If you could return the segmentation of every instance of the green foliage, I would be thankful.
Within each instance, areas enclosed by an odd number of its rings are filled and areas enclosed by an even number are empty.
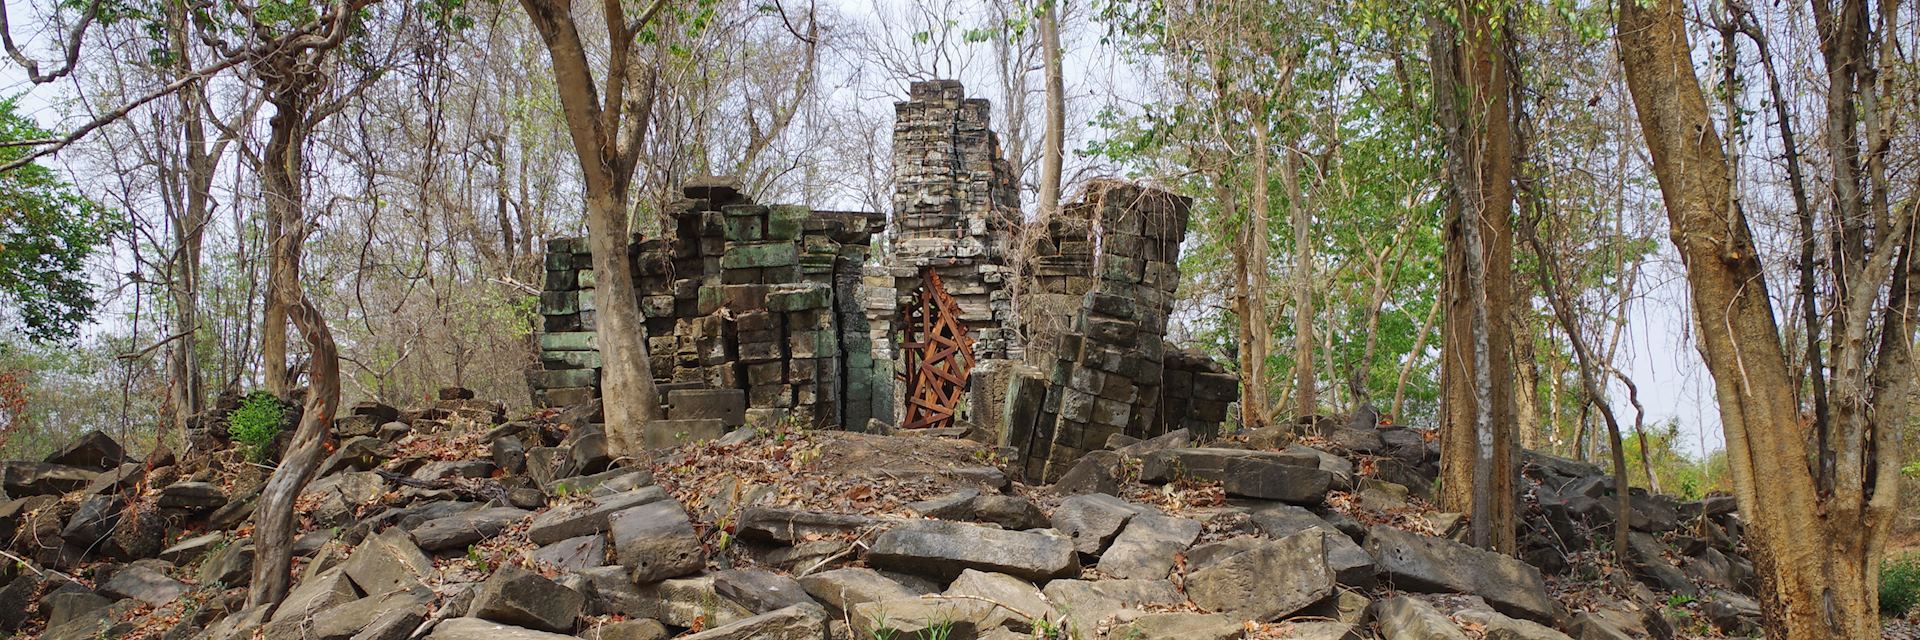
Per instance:
[[[1646,429],[1646,445],[1656,478],[1662,492],[1689,500],[1699,499],[1712,492],[1730,490],[1729,473],[1724,452],[1717,451],[1697,460],[1682,450],[1679,442],[1680,430],[1678,420],[1669,420]],[[1630,483],[1645,487],[1646,473],[1640,452],[1642,440],[1636,432],[1623,433],[1623,447],[1630,471]]]
[[[1882,616],[1902,616],[1913,610],[1916,604],[1920,604],[1920,554],[1910,554],[1897,559],[1882,562],[1880,576],[1879,605]]]
[[[73,339],[79,327],[92,318],[98,304],[85,273],[85,262],[121,223],[112,212],[79,194],[73,185],[57,177],[54,173],[36,162],[0,174],[0,326],[12,325],[34,339],[61,341]],[[51,134],[17,112],[17,98],[0,99],[0,143],[49,138]],[[0,164],[21,158],[31,146],[0,147]]]
[[[280,434],[286,415],[285,408],[277,397],[264,392],[253,392],[243,401],[242,405],[228,416],[228,432],[233,439],[249,446],[251,455],[257,460],[265,459],[274,440]]]

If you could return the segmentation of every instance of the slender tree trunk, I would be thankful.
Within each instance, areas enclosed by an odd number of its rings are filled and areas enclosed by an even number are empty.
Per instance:
[[[174,331],[181,336],[169,350],[168,365],[174,426],[183,430],[204,408],[204,379],[199,351],[199,283],[204,233],[211,219],[211,184],[214,174],[214,160],[208,152],[206,132],[203,120],[205,101],[202,83],[195,81],[183,86],[176,96],[182,112],[186,172],[185,179],[184,207],[174,225],[174,252],[171,258],[170,303],[172,307]],[[165,6],[169,42],[172,48],[175,75],[186,75],[192,68],[188,46],[189,36],[185,4],[169,1]]]
[[[1392,403],[1389,415],[1397,420],[1403,413],[1405,393],[1414,365],[1425,351],[1428,342],[1447,297],[1443,294],[1436,296],[1416,333],[1415,342],[1406,359],[1402,364],[1397,379]]]
[[[1320,402],[1317,393],[1317,380],[1313,361],[1316,341],[1313,326],[1315,315],[1313,290],[1314,282],[1314,244],[1312,238],[1312,214],[1303,201],[1303,192],[1299,184],[1298,155],[1289,148],[1283,168],[1282,181],[1287,193],[1289,214],[1294,244],[1293,287],[1294,299],[1294,403],[1296,416],[1303,417],[1318,414]],[[1255,226],[1264,249],[1266,225],[1264,220]],[[1263,152],[1260,164],[1265,165]]]
[[[270,80],[270,101],[276,111],[270,122],[270,135],[265,151],[262,177],[269,245],[268,272],[262,328],[262,369],[268,391],[278,397],[288,398],[294,377],[288,366],[288,307],[298,301],[286,295],[299,289],[293,281],[302,224],[299,214],[302,200],[301,182],[304,164],[302,156],[306,134],[306,118],[313,99],[309,88],[299,79]]]
[[[1510,316],[1512,161],[1509,81],[1499,33],[1483,6],[1463,4],[1458,12],[1461,26],[1458,33],[1443,19],[1435,19],[1433,64],[1441,126],[1449,141],[1446,167],[1453,189],[1447,256],[1450,299],[1444,327],[1440,496],[1443,507],[1471,514],[1471,541],[1476,545],[1508,553],[1515,549],[1512,364]]]
[[[1060,204],[1064,155],[1065,107],[1064,81],[1062,66],[1063,56],[1059,18],[1060,0],[1043,0],[1039,18],[1039,28],[1042,48],[1045,88],[1045,130],[1043,134],[1040,180],[1037,191],[1038,210],[1043,220],[1058,210]]]
[[[1703,354],[1714,379],[1736,498],[1749,525],[1747,541],[1762,581],[1760,600],[1770,639],[1879,638],[1877,566],[1897,501],[1897,465],[1874,456],[1892,454],[1893,429],[1841,429],[1833,492],[1823,498],[1820,461],[1809,467],[1813,455],[1794,400],[1794,381],[1772,310],[1764,274],[1746,218],[1729,197],[1729,179],[1717,130],[1692,67],[1684,2],[1661,0],[1650,3],[1619,3],[1618,49],[1668,212],[1672,238],[1685,263]],[[1899,274],[1907,272],[1910,252],[1911,224],[1886,235],[1895,243],[1861,267],[1864,280],[1876,290],[1889,274],[1895,285],[1882,330],[1898,336],[1878,360],[1881,366],[1909,367],[1911,290]],[[1875,421],[1888,410],[1903,412],[1914,383],[1910,367],[1891,377],[1868,376],[1874,387],[1892,392],[1885,396],[1850,386],[1851,372],[1836,359],[1833,395],[1838,402],[1854,392],[1887,405],[1874,407]]]
[[[1253,122],[1253,176],[1251,182],[1252,205],[1248,215],[1249,225],[1239,242],[1245,247],[1248,291],[1246,305],[1248,334],[1244,347],[1248,352],[1248,370],[1254,380],[1264,381],[1268,380],[1267,365],[1271,351],[1272,332],[1268,312],[1268,298],[1265,292],[1269,291],[1271,190],[1270,151],[1268,126],[1263,103],[1256,101]],[[1272,414],[1273,403],[1263,384],[1260,392],[1245,399],[1242,404],[1259,404],[1263,427]]]

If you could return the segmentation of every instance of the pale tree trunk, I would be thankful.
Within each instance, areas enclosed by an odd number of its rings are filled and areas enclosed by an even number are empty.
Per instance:
[[[1262,381],[1260,392],[1244,399],[1243,404],[1258,404],[1262,418],[1270,421],[1274,406],[1264,383],[1268,379],[1267,364],[1271,352],[1272,334],[1268,311],[1270,248],[1269,217],[1271,213],[1269,133],[1264,104],[1253,104],[1253,172],[1249,223],[1239,239],[1245,255],[1247,292],[1245,305],[1247,333],[1242,349],[1248,353],[1248,374],[1253,380]]]
[[[1531,289],[1523,279],[1516,279],[1513,284],[1513,298],[1516,302],[1511,308],[1511,324],[1515,332],[1511,347],[1516,377],[1514,390],[1515,416],[1519,446],[1525,449],[1537,448],[1537,436],[1540,430],[1538,401],[1539,373],[1534,341],[1534,324],[1529,321],[1532,315],[1529,302],[1532,298]]]
[[[339,359],[332,335],[315,305],[301,292],[296,275],[285,281],[287,289],[279,294],[295,300],[288,317],[305,338],[311,360],[311,375],[303,413],[285,454],[261,491],[256,512],[253,540],[256,554],[248,597],[248,606],[276,607],[287,596],[291,579],[291,558],[293,535],[295,531],[294,503],[320,464],[326,438],[338,406],[340,392]]]
[[[205,127],[202,119],[205,109],[204,89],[201,82],[195,81],[184,85],[175,96],[181,108],[185,157],[185,179],[182,211],[173,223],[174,251],[170,261],[171,280],[169,293],[177,342],[170,348],[167,362],[174,425],[183,430],[204,407],[204,393],[202,365],[199,355],[199,282],[204,232],[211,219],[211,183],[214,176],[215,158],[208,151]],[[169,42],[172,49],[175,74],[184,76],[192,71],[189,55],[189,30],[184,3],[164,3]]]
[[[1051,217],[1060,207],[1064,153],[1065,105],[1061,36],[1059,16],[1061,0],[1043,0],[1039,17],[1039,26],[1042,48],[1045,89],[1045,129],[1043,133],[1040,181],[1037,190],[1037,210],[1043,220]]]
[[[1836,355],[1833,372],[1833,465],[1820,463],[1829,456],[1810,447],[1795,400],[1795,382],[1773,313],[1762,267],[1745,215],[1733,204],[1721,141],[1692,67],[1684,2],[1662,0],[1646,5],[1631,1],[1619,4],[1618,49],[1670,219],[1671,235],[1684,260],[1703,355],[1714,380],[1736,499],[1749,526],[1746,538],[1763,586],[1759,594],[1769,639],[1879,638],[1877,568],[1897,502],[1896,426],[1904,419],[1914,384],[1911,357],[1914,270],[1912,210],[1882,221],[1872,255],[1861,254],[1845,303],[1853,305],[1832,340],[1849,344],[1853,352],[1846,362]],[[1867,320],[1883,287],[1891,292],[1879,311],[1880,341],[1870,341]],[[1831,493],[1821,491],[1820,471],[1831,467]],[[1869,348],[1878,352],[1872,369],[1860,364]]]
[[[1289,149],[1281,178],[1287,192],[1290,221],[1294,245],[1293,283],[1295,344],[1294,397],[1295,415],[1302,418],[1316,414],[1319,408],[1315,370],[1313,361],[1315,342],[1313,322],[1315,316],[1313,291],[1314,279],[1314,249],[1311,232],[1312,214],[1302,201],[1303,192],[1299,184],[1298,154]],[[1255,227],[1263,246],[1266,240],[1264,216]],[[1263,166],[1266,153],[1256,158]]]
[[[1470,514],[1472,544],[1504,552],[1514,551],[1513,375],[1510,319],[1512,163],[1509,81],[1499,33],[1482,6],[1461,5],[1459,36],[1444,19],[1434,19],[1434,79],[1441,124],[1448,137],[1447,171],[1453,187],[1447,254],[1449,303],[1443,329],[1443,352],[1440,498],[1443,507]]]
[[[1446,298],[1444,292],[1435,298],[1415,335],[1415,343],[1400,368],[1396,382],[1392,404],[1388,416],[1397,420],[1403,412],[1406,389],[1414,366],[1424,352]]]
[[[278,398],[288,398],[295,375],[288,365],[288,322],[289,306],[296,303],[288,294],[298,292],[293,280],[303,222],[299,216],[306,126],[305,119],[314,97],[300,80],[284,80],[269,88],[270,100],[276,111],[270,122],[270,135],[265,151],[262,178],[267,219],[268,271],[262,328],[262,370],[267,390]]]
[[[656,16],[665,3],[657,0],[637,19],[629,21],[620,0],[602,0],[601,7],[610,45],[604,85],[597,85],[568,0],[521,0],[523,6],[547,47],[563,116],[582,171],[590,249],[597,280],[596,297],[597,345],[602,357],[601,385],[609,443],[617,456],[634,456],[644,453],[644,430],[662,414],[657,389],[652,378],[645,323],[640,309],[629,256],[629,194],[638,156],[650,127],[656,77],[652,67],[637,70],[632,48],[642,29]]]

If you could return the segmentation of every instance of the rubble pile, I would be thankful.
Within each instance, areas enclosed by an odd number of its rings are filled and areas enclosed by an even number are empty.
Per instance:
[[[1631,499],[1632,556],[1617,563],[1606,546],[1617,515],[1607,477],[1591,464],[1527,454],[1521,554],[1516,558],[1463,545],[1463,518],[1427,505],[1437,454],[1424,431],[1392,426],[1322,420],[1202,441],[1179,429],[1144,441],[1115,435],[1048,485],[1029,485],[1008,448],[930,434],[886,435],[800,428],[744,429],[651,452],[647,460],[612,458],[593,403],[509,417],[502,407],[450,389],[439,402],[410,410],[363,402],[335,422],[332,454],[299,500],[294,589],[276,609],[245,606],[254,553],[250,515],[261,472],[215,429],[189,453],[132,455],[104,433],[86,433],[43,460],[0,463],[0,527],[11,533],[0,575],[0,630],[37,638],[251,638],[521,640],[575,637],[612,639],[1159,638],[1595,639],[1747,636],[1757,631],[1753,568],[1740,554],[1742,525],[1729,497],[1684,502],[1638,492]]]

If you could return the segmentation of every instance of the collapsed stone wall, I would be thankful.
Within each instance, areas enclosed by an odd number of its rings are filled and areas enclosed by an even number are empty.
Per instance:
[[[879,221],[872,214],[810,210],[804,206],[755,204],[728,178],[694,180],[683,187],[684,198],[669,210],[674,232],[669,237],[639,239],[631,245],[636,285],[646,322],[653,377],[665,402],[667,420],[647,427],[649,446],[665,446],[681,440],[714,437],[744,423],[767,424],[786,421],[818,426],[864,423],[870,412],[872,367],[869,329],[857,295],[860,272]],[[552,407],[584,402],[597,396],[600,357],[594,335],[594,276],[585,239],[565,238],[548,242],[548,272],[540,306],[545,332],[541,335],[542,369],[529,375],[536,400]]]
[[[1179,279],[1178,265],[1180,246],[1185,237],[1191,200],[1159,189],[1103,179],[1087,185],[1079,202],[1063,208],[1059,218],[1038,224],[1043,233],[1032,243],[1023,282],[1031,283],[1026,299],[1035,299],[1035,309],[1022,315],[1051,361],[1047,382],[1013,380],[1006,413],[1007,441],[1019,450],[1030,480],[1053,480],[1088,451],[1099,450],[1116,434],[1142,439],[1185,427],[1201,434],[1215,432],[1237,390],[1237,379],[1200,354],[1183,353],[1170,360],[1165,336]],[[1063,322],[1058,312],[1076,295],[1082,300],[1069,320]]]

